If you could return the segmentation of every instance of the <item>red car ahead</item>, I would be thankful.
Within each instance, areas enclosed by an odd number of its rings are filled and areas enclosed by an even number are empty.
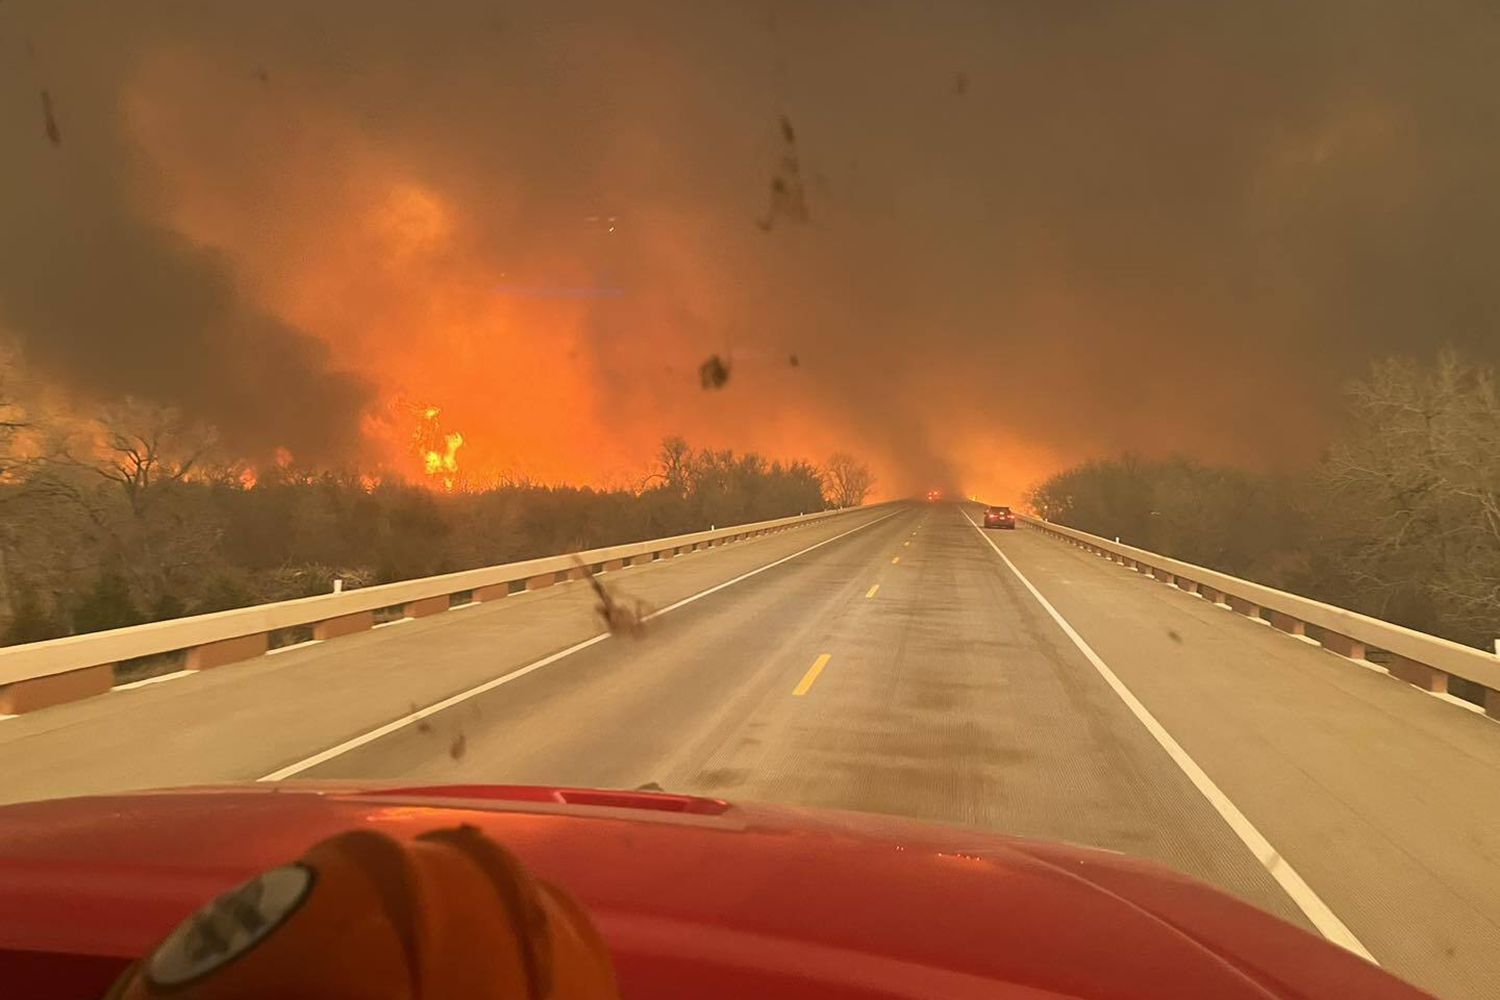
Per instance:
[[[96,998],[123,969],[205,901],[337,832],[368,827],[402,839],[442,826],[472,825],[511,849],[529,868],[577,897],[602,932],[626,998],[1005,998],[1019,1000],[1150,997],[1156,1000],[1360,997],[1364,1000],[1419,1000],[1427,995],[1323,939],[1153,863],[1112,853],[883,817],[764,806],[669,794],[514,786],[340,787],[291,783],[63,799],[0,807],[0,979],[5,995],[45,1000]]]
[[[1014,529],[1016,525],[1014,514],[1008,506],[989,506],[984,513],[984,528],[999,528]]]

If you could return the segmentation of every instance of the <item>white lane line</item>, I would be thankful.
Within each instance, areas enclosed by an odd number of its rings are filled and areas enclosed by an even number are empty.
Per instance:
[[[438,712],[517,679],[600,642],[609,637],[608,632],[598,634],[502,676],[491,680],[407,715],[256,779],[261,782],[279,781],[321,764]]]
[[[964,512],[964,516],[1080,651],[1207,800],[1324,937],[1375,964],[1379,964],[1348,927],[1340,920],[1291,865],[1268,841],[1122,682],[1089,645],[991,539]]]
[[[394,626],[416,620],[409,617],[403,617],[376,623],[371,626],[372,629],[384,628]]]
[[[409,713],[381,726],[255,779],[262,782],[279,781],[310,769],[439,712],[508,683],[590,647],[610,637],[610,632],[597,634],[550,655],[416,711]],[[654,619],[743,581],[894,516],[897,512],[891,512],[683,599],[647,616],[645,620]]]
[[[855,532],[882,522],[900,512],[892,512],[873,520],[750,571],[710,588],[685,598],[647,616],[644,620],[650,620],[675,610],[794,559]]]
[[[153,676],[144,679],[113,686],[110,690],[115,691],[129,690],[185,677],[198,673],[198,671],[184,669],[177,671]]]

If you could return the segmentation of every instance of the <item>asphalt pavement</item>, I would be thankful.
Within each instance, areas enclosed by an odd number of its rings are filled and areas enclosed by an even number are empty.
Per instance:
[[[1500,997],[1500,836],[1487,821],[1500,814],[1500,730],[1492,721],[1197,598],[1028,531],[980,531],[960,505],[891,505],[602,577],[617,595],[658,609],[642,638],[602,636],[587,585],[577,582],[0,722],[0,801],[161,785],[269,778],[535,783],[632,788],[652,782],[670,791],[894,814],[1089,845],[1154,858],[1311,929],[1331,917],[1379,962],[1445,998]]]

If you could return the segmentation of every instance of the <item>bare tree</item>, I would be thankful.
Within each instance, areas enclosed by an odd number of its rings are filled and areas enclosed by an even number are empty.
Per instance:
[[[24,403],[14,360],[6,353],[0,350],[0,483],[13,482],[34,460],[33,449],[23,447],[21,439],[36,428],[33,416],[29,411],[33,408]]]
[[[864,503],[872,489],[875,481],[867,466],[846,453],[839,452],[830,457],[823,471],[825,486],[825,496],[830,503],[839,508],[858,506]]]
[[[185,421],[177,410],[133,398],[105,408],[88,426],[71,434],[26,485],[29,493],[68,506],[85,517],[92,537],[97,572],[124,576],[142,607],[153,608],[203,567],[220,539],[220,529],[201,491],[186,488],[186,483],[213,456],[216,440],[212,429]]]
[[[681,436],[671,435],[663,439],[657,453],[656,466],[649,479],[659,482],[675,492],[684,492],[687,486],[692,454],[690,446]]]
[[[1353,418],[1348,432],[1330,453],[1318,476],[1329,506],[1324,517],[1331,540],[1341,554],[1340,567],[1370,610],[1412,625],[1483,643],[1500,633],[1500,400],[1493,372],[1467,363],[1447,350],[1430,367],[1399,359],[1375,364],[1369,376],[1349,387]]]
[[[212,430],[200,424],[187,424],[176,409],[130,398],[105,410],[98,420],[94,454],[74,461],[119,487],[134,513],[140,514],[165,484],[176,483],[189,476],[208,456],[216,443],[216,437]]]
[[[28,426],[24,413],[8,392],[8,380],[0,376],[0,484],[13,480],[22,459],[15,447],[16,434]],[[15,607],[7,560],[9,521],[4,529],[0,529],[0,621],[8,626],[13,618]],[[9,375],[7,363],[4,374]]]

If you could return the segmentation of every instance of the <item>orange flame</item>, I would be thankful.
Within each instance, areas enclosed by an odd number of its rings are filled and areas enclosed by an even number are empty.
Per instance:
[[[459,467],[457,453],[464,443],[464,436],[458,432],[443,433],[437,422],[437,418],[441,411],[438,407],[428,406],[422,409],[422,418],[414,435],[418,452],[422,457],[424,473],[431,478],[440,479],[445,490],[451,491],[454,487]]]

